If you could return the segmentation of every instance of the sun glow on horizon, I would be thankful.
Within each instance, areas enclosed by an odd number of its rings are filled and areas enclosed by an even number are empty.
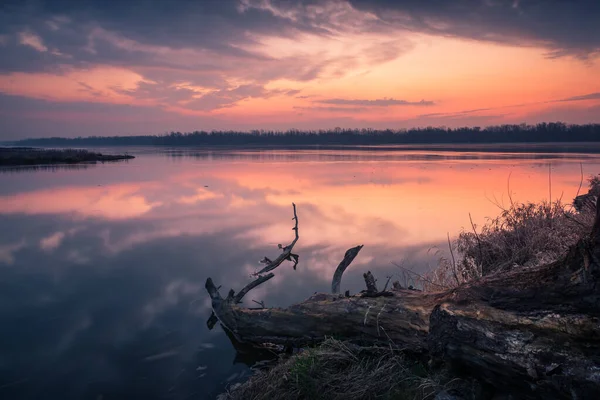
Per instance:
[[[498,36],[435,33],[456,29],[455,25],[442,18],[430,16],[422,20],[430,29],[409,28],[411,21],[404,14],[390,13],[390,22],[378,14],[343,1],[285,7],[266,1],[244,3],[235,11],[241,20],[259,15],[286,22],[281,25],[258,25],[250,19],[248,29],[238,32],[232,24],[230,32],[211,30],[192,41],[185,25],[171,27],[174,37],[152,32],[139,33],[135,27],[118,29],[100,21],[80,25],[77,19],[64,16],[50,18],[45,30],[40,26],[29,26],[1,36],[0,49],[27,55],[22,68],[0,68],[0,96],[44,101],[53,104],[68,104],[59,109],[38,103],[0,114],[10,122],[12,116],[23,123],[14,122],[9,126],[31,125],[43,129],[43,120],[72,127],[86,119],[96,121],[95,129],[122,134],[119,124],[125,121],[136,131],[148,129],[140,115],[151,115],[155,131],[202,129],[261,129],[358,127],[472,126],[552,120],[554,115],[569,123],[597,122],[600,108],[600,53],[594,50],[560,51],[547,40],[517,39],[509,30]],[[101,108],[103,104],[115,106],[121,112],[113,118],[113,109]]]

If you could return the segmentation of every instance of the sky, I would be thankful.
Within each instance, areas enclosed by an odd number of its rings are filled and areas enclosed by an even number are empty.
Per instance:
[[[160,134],[169,131],[274,129],[387,128],[395,129],[428,126],[474,126],[551,121],[574,123],[600,122],[600,0],[227,0],[133,0],[117,2],[100,0],[1,0],[0,5],[0,140],[53,136]]]

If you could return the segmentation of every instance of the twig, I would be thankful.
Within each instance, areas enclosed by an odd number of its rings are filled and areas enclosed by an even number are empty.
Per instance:
[[[367,319],[369,311],[373,306],[371,305],[369,305],[364,316],[364,318],[363,325],[366,326]]]
[[[471,214],[469,212],[469,217],[472,228],[475,236],[478,243],[478,247],[480,255],[480,262],[482,267],[482,271],[481,272],[483,276],[483,257],[481,241],[479,236],[476,230],[474,223],[473,223]],[[511,201],[512,203],[512,198]]]
[[[387,289],[389,283],[392,277],[392,275],[391,275],[386,278],[388,278],[384,287],[382,291],[385,292]]]
[[[265,308],[265,304],[264,301],[257,301],[253,299],[252,302],[253,302],[259,305],[263,308]]]
[[[514,203],[512,197],[510,187],[510,179],[512,174],[512,170],[509,174],[507,182],[507,187],[508,195],[510,202],[511,206],[514,207]]]
[[[293,220],[295,220],[295,226],[291,229],[295,231],[295,238],[289,245],[284,247],[282,246],[279,247],[283,249],[283,253],[278,256],[275,260],[271,261],[262,269],[254,274],[256,276],[273,270],[279,266],[283,261],[288,260],[294,262],[294,270],[298,260],[298,256],[291,253],[294,246],[299,239],[298,228],[298,219],[296,209],[296,205],[292,202],[293,208],[293,213],[294,215]]]
[[[376,320],[377,332],[378,336],[380,336],[379,331],[379,317],[384,310],[385,308],[386,303],[384,303],[381,309],[377,315]],[[388,281],[389,283],[389,280]],[[385,292],[385,289],[384,290]]]
[[[449,248],[452,259],[453,273],[453,275],[457,283],[457,285],[460,285],[460,282],[457,275],[456,267],[456,263],[450,240],[449,233],[447,233],[448,243]]]
[[[367,294],[375,294],[379,292],[376,285],[376,281],[374,276],[373,275],[369,270],[368,272],[363,274],[363,275],[367,289]]]
[[[250,290],[274,277],[274,273],[269,273],[269,274],[261,276],[260,276],[256,279],[248,284],[242,289],[236,295],[232,296],[234,303],[240,303],[242,299]]]
[[[341,281],[343,273],[352,262],[358,254],[363,247],[363,244],[355,247],[351,248],[346,251],[343,259],[338,266],[333,275],[331,287],[332,287],[332,294],[339,294],[340,290]]]
[[[413,274],[423,281],[433,285],[441,288],[446,289],[447,287],[436,283],[415,272],[408,269],[396,263],[392,262],[391,263],[391,264],[407,272],[408,273]]]
[[[580,182],[575,198],[577,198],[579,194],[582,187],[583,181],[584,180],[583,169],[582,163],[580,161]]]
[[[549,162],[549,203],[551,206],[552,202],[552,191],[551,168],[551,162]]]
[[[587,228],[587,226],[583,223],[575,218],[565,213],[564,216],[565,218],[578,224],[582,227],[585,228]]]
[[[505,207],[498,201],[495,195],[493,200],[488,197],[487,194],[484,194],[484,196],[489,202],[497,207],[502,211],[507,211]]]

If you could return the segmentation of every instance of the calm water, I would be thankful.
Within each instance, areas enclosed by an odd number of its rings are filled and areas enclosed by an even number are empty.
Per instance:
[[[237,353],[219,326],[210,332],[205,325],[211,309],[203,284],[209,276],[225,291],[243,287],[264,256],[277,257],[277,243],[287,244],[292,238],[292,201],[298,205],[300,239],[296,248],[301,260],[296,272],[287,264],[276,270],[276,277],[250,293],[245,300],[262,300],[269,306],[284,306],[304,299],[316,291],[328,291],[333,271],[347,248],[364,243],[364,249],[343,277],[342,290],[361,291],[361,273],[370,268],[380,280],[399,272],[392,260],[420,272],[435,264],[437,248],[445,252],[446,233],[457,234],[463,226],[470,229],[469,212],[477,225],[498,214],[497,203],[508,204],[508,189],[516,201],[536,201],[561,197],[569,201],[578,190],[582,165],[585,176],[600,172],[600,154],[460,152],[454,151],[378,150],[226,151],[126,149],[138,157],[130,162],[71,169],[6,170],[0,173],[0,399],[212,399],[229,384],[248,377],[252,356]]]

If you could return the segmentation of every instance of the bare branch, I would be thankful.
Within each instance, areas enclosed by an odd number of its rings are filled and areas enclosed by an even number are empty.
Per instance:
[[[548,175],[549,183],[549,203],[551,206],[552,202],[552,179],[551,166],[551,162],[549,162],[549,177]]]
[[[422,275],[421,275],[402,266],[394,262],[391,262],[391,264],[397,267],[410,274],[412,274],[416,276],[422,281],[438,287],[443,289],[447,289],[447,287],[433,282]]]
[[[240,303],[242,299],[250,290],[274,277],[274,273],[269,273],[269,274],[261,276],[260,276],[256,279],[248,284],[235,295],[234,294],[233,298],[234,303]]]
[[[382,291],[384,292],[386,291],[390,281],[392,277],[392,275],[391,275],[386,278],[388,278],[384,287]]]
[[[512,170],[509,174],[507,182],[507,188],[509,200],[512,207],[514,207],[514,204],[510,187],[510,179],[512,174]]]
[[[252,302],[253,302],[261,306],[261,308],[265,309],[263,308],[265,308],[265,304],[264,301],[257,301],[253,299]]]
[[[469,212],[469,217],[472,228],[478,244],[479,254],[480,258],[481,272],[482,277],[483,275],[483,255],[481,241],[479,236],[477,232],[470,213]]]
[[[579,195],[580,191],[581,190],[584,178],[583,169],[582,163],[580,161],[580,183],[576,194],[575,197],[576,199]]]
[[[207,321],[207,326],[209,330],[212,330],[218,321],[218,319],[214,312],[215,311],[211,312],[211,315]]]
[[[373,275],[369,270],[368,272],[363,274],[364,279],[367,287],[367,293],[369,294],[373,294],[378,293],[378,290],[376,285],[376,281]]]
[[[600,245],[600,197],[599,197],[596,202],[596,212],[593,226],[591,235],[595,245]]]
[[[452,261],[452,267],[453,275],[456,281],[457,285],[461,284],[460,283],[457,275],[456,264],[456,263],[449,235],[449,233],[447,233],[448,242],[449,250],[451,255]]]
[[[208,293],[212,300],[217,300],[222,301],[222,298],[219,292],[217,287],[214,284],[211,278],[208,278],[205,283],[205,287]]]
[[[293,220],[295,220],[295,226],[291,229],[295,231],[295,237],[293,241],[287,246],[278,246],[284,251],[276,259],[272,261],[265,257],[265,261],[267,261],[267,265],[262,269],[254,274],[256,276],[260,275],[264,273],[269,272],[273,270],[283,263],[283,261],[288,260],[294,262],[294,270],[298,262],[298,255],[292,253],[293,248],[299,238],[298,227],[298,219],[296,209],[296,205],[292,203],[293,207],[293,211],[294,215]]]
[[[358,246],[354,247],[347,250],[342,261],[340,263],[334,273],[332,281],[332,294],[338,294],[340,290],[341,279],[344,272],[358,254],[363,247],[363,244]]]

